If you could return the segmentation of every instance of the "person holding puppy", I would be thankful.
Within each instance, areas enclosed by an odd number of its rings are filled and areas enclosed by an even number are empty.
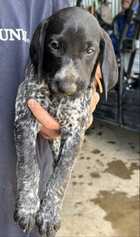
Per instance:
[[[0,220],[0,237],[39,237],[38,233],[35,229],[31,234],[24,234],[14,222],[13,215],[15,202],[16,178],[16,155],[14,139],[14,109],[17,90],[20,83],[24,78],[24,69],[27,62],[28,61],[30,40],[37,25],[45,18],[51,15],[59,9],[69,6],[69,0],[58,0],[38,1],[34,0],[26,1],[10,0],[4,1],[0,0],[1,9],[0,16],[0,52],[1,56],[0,73],[0,151],[0,201],[1,205]],[[42,128],[40,132],[40,138],[37,149],[42,158],[41,162],[42,166],[46,167],[45,171],[48,176],[51,174],[53,165],[53,159],[51,151],[48,144],[48,139],[53,139],[60,135],[60,126],[55,119],[50,116],[36,101],[31,99],[26,103],[36,118],[42,124]],[[94,110],[99,100],[99,94],[96,92],[91,106]],[[96,76],[97,78],[101,77],[100,69],[99,67]]]
[[[69,0],[50,0],[46,1],[40,0],[41,1],[31,0],[29,1],[25,0],[21,1],[17,0],[8,0],[4,1],[0,0],[0,53],[1,57],[0,70],[0,201],[1,205],[0,218],[0,237],[36,237],[40,235],[35,231],[29,235],[23,233],[20,229],[14,222],[13,215],[15,202],[16,178],[16,156],[14,138],[14,114],[15,100],[17,92],[17,89],[20,83],[24,78],[24,69],[29,57],[29,46],[32,35],[36,27],[44,18],[48,17],[58,10],[69,6]],[[48,146],[48,143],[46,139],[41,148],[42,152],[45,146],[45,154],[47,153],[48,160],[47,161],[48,170],[51,170],[52,156],[51,152]]]

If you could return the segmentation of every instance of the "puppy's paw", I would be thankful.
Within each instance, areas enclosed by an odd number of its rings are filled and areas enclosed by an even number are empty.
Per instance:
[[[15,221],[20,227],[24,232],[30,232],[34,226],[35,224],[35,219],[37,211],[39,210],[40,202],[39,198],[34,196],[35,195],[30,196],[26,194],[26,198],[25,199],[25,195],[23,195],[17,199],[14,215],[14,219]]]
[[[37,212],[36,221],[37,226],[38,224],[39,231],[42,236],[49,237],[55,237],[56,233],[60,228],[61,225],[60,216],[59,216],[57,211],[53,208],[50,208],[48,211],[45,207],[44,209],[40,209],[38,213]]]
[[[35,210],[27,209],[21,208],[23,209],[16,209],[14,213],[14,219],[15,221],[20,227],[24,232],[30,232],[33,228],[35,224],[35,220],[36,212]]]

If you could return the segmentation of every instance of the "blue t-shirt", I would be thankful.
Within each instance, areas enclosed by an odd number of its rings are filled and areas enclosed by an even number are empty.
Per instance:
[[[32,36],[33,32],[38,24],[45,18],[49,16],[56,11],[61,8],[67,7],[69,5],[68,0],[38,0],[0,0],[0,201],[1,205],[0,218],[0,237],[17,237],[26,236],[22,234],[22,233],[14,223],[12,218],[13,212],[13,207],[15,199],[15,184],[16,180],[15,175],[16,158],[13,132],[14,112],[15,101],[17,90],[19,84],[24,78],[24,69],[28,58],[29,48],[30,41]],[[38,236],[34,234],[33,237]]]
[[[113,23],[113,31],[111,35],[109,36],[111,37],[115,52],[118,57],[120,56],[120,51],[119,46],[120,48],[120,42],[125,26],[129,23],[128,28],[126,33],[125,38],[132,39],[133,39],[134,36],[136,31],[136,26],[134,22],[133,21],[129,22],[128,23],[128,11],[122,11],[114,18]],[[135,3],[132,9],[133,10],[133,14],[137,14],[139,7],[139,3]]]

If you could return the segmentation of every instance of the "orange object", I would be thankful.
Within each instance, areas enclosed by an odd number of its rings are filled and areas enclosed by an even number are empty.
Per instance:
[[[100,66],[98,63],[95,75],[95,81],[96,79],[95,83],[96,89],[99,89],[99,93],[103,93],[103,87],[101,81],[102,76]]]
[[[44,127],[48,129],[58,130],[60,129],[60,125],[59,124],[45,109],[34,99],[29,99],[27,102],[27,104],[29,108],[32,112],[35,117],[40,123]]]
[[[54,139],[58,137],[59,135],[60,137],[60,130],[49,129],[45,127],[42,127],[40,131],[41,134],[44,138],[49,139]]]

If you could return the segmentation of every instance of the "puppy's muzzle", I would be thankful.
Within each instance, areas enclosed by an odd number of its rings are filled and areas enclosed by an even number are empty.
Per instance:
[[[55,92],[61,93],[67,95],[74,95],[77,91],[77,84],[71,80],[69,79],[65,79],[61,80],[57,80],[54,82],[54,86]]]
[[[54,92],[63,94],[68,95],[72,95],[76,94],[76,93],[78,89],[78,84],[80,80],[79,74],[78,74],[77,70],[73,67],[72,63],[71,63],[60,69],[56,74],[52,83],[51,87]]]

